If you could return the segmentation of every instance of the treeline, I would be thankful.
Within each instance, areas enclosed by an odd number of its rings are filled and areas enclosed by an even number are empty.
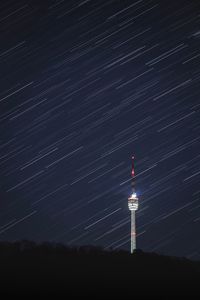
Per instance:
[[[197,288],[200,283],[200,262],[191,261],[185,258],[181,258],[164,256],[153,253],[145,253],[140,250],[138,250],[132,255],[125,251],[114,251],[110,250],[106,251],[99,247],[85,246],[72,248],[59,244],[45,243],[39,244],[29,241],[22,241],[13,243],[5,242],[0,243],[0,291],[33,293],[37,291],[42,291],[46,293],[58,292],[63,291],[67,292],[72,291],[75,293],[81,291],[102,291],[106,289],[114,292],[121,290],[140,292],[149,292],[154,289],[158,291],[161,287],[168,292],[172,287],[178,289],[182,292],[184,289]]]

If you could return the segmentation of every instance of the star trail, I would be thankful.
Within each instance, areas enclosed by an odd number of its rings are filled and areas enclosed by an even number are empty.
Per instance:
[[[0,2],[0,22],[1,32],[0,55],[0,196],[0,241],[13,241],[26,239],[38,242],[46,241],[63,243],[67,245],[98,245],[104,248],[122,249],[129,250],[130,238],[130,217],[127,205],[127,200],[131,190],[131,156],[135,155],[135,171],[136,189],[139,199],[139,209],[136,214],[137,226],[137,247],[146,251],[154,251],[169,255],[185,256],[194,259],[200,259],[200,100],[200,4],[197,0],[160,1],[156,0],[124,1],[116,0],[56,1],[9,0]]]

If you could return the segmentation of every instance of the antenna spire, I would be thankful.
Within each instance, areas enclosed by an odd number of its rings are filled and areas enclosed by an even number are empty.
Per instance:
[[[131,174],[133,178],[135,174],[134,167],[134,156],[132,156],[132,169]]]

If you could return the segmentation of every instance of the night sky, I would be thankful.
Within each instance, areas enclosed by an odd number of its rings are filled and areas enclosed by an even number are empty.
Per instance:
[[[200,99],[200,2],[194,0],[166,1],[152,0],[126,1],[122,0],[50,1],[6,0],[0,2],[0,206],[0,241],[13,241],[25,239],[41,242],[46,241],[62,243],[72,246],[81,245],[93,245],[107,248],[130,250],[130,214],[126,200],[131,193],[131,155],[135,156],[136,189],[139,199],[139,209],[136,214],[137,224],[137,247],[145,251],[153,251],[169,255],[184,256],[194,259],[200,259]]]

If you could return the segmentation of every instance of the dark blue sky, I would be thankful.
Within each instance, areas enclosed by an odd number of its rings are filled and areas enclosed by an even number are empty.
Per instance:
[[[145,0],[135,1],[103,1],[97,0],[75,1],[8,1],[0,2],[0,24],[1,28],[0,61],[1,78],[0,85],[0,240],[14,241],[21,239],[62,242],[73,246],[90,244],[129,250],[130,246],[130,216],[127,205],[127,199],[131,191],[130,178],[132,153],[135,157],[136,187],[140,205],[137,215],[137,246],[145,251],[155,251],[169,255],[185,256],[196,259],[200,259],[200,150],[199,94],[200,90],[200,8],[199,1],[190,0],[172,1]]]

